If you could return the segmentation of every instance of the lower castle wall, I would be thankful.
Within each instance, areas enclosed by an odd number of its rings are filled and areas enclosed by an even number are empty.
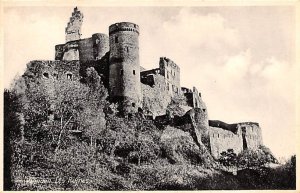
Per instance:
[[[79,82],[80,77],[79,73],[80,65],[79,61],[59,61],[39,60],[28,62],[26,70],[23,76],[27,85],[31,82],[35,82],[37,84],[42,84],[49,96],[55,97],[53,92],[55,84],[59,81],[77,81]]]
[[[211,149],[211,153],[214,158],[218,159],[220,155],[223,151],[227,151],[229,149],[233,149],[236,154],[240,153],[243,149],[243,144],[242,135],[240,129],[235,135],[233,132],[225,130],[221,128],[213,127],[210,126],[209,128],[210,142]]]

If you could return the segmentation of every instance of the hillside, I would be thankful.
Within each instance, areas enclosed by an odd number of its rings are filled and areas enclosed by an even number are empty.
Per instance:
[[[237,155],[231,150],[222,153],[219,159],[214,158],[210,153],[209,139],[203,129],[204,125],[199,124],[204,117],[195,117],[200,109],[192,109],[185,113],[181,106],[180,100],[174,100],[167,107],[170,114],[153,119],[144,115],[143,111],[125,116],[120,113],[118,104],[109,102],[107,91],[100,77],[94,68],[88,68],[82,81],[57,82],[48,86],[20,76],[11,89],[4,92],[5,106],[4,124],[5,128],[5,188],[13,190],[195,190],[228,189],[295,189],[295,156],[285,165],[274,168],[265,167],[265,163],[276,162],[272,154],[267,148],[261,147],[256,151],[244,151]]]

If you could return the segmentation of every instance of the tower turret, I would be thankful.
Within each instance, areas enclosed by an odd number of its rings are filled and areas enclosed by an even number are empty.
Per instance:
[[[141,105],[141,96],[140,75],[139,52],[139,26],[133,23],[127,22],[123,22],[119,23],[115,23],[109,27],[110,58],[109,75],[109,88],[110,94],[112,101],[121,101],[121,105],[122,109],[126,112],[136,112]]]

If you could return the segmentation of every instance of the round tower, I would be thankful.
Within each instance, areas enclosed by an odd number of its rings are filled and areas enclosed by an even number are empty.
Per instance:
[[[109,72],[109,86],[110,96],[113,102],[120,102],[121,108],[125,113],[132,112],[136,112],[141,105],[141,94],[140,75],[139,52],[139,28],[136,24],[128,22],[122,22],[120,23],[115,23],[109,27],[109,34],[110,54],[109,63],[110,61]]]

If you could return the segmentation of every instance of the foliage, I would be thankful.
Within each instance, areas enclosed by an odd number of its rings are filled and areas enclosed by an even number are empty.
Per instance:
[[[239,154],[237,158],[239,167],[245,168],[260,167],[261,167],[268,163],[273,163],[276,161],[275,159],[270,152],[266,151],[264,148],[260,148],[256,150],[252,150],[250,149],[244,150]]]
[[[203,144],[197,145],[189,133],[176,128],[157,128],[153,121],[145,119],[139,112],[130,117],[118,117],[117,104],[110,104],[106,99],[108,95],[99,75],[93,68],[88,67],[84,83],[69,81],[61,82],[55,80],[54,84],[43,85],[36,82],[27,82],[25,87],[24,79],[19,78],[12,90],[5,90],[4,95],[5,103],[4,107],[5,155],[5,166],[13,170],[8,172],[15,183],[12,190],[158,190],[244,189],[283,188],[290,189],[295,187],[295,156],[285,165],[273,169],[263,167],[265,163],[276,161],[270,150],[262,146],[256,151],[247,150],[238,155],[231,150],[222,153],[219,162],[226,166],[231,166],[237,164],[244,169],[236,177],[216,170],[204,163],[213,161]],[[183,102],[180,98],[174,100],[168,109],[179,112],[177,108]]]
[[[229,149],[226,151],[222,152],[220,157],[218,161],[223,165],[226,166],[236,166],[237,162],[238,162],[236,153],[234,153],[233,149]]]

